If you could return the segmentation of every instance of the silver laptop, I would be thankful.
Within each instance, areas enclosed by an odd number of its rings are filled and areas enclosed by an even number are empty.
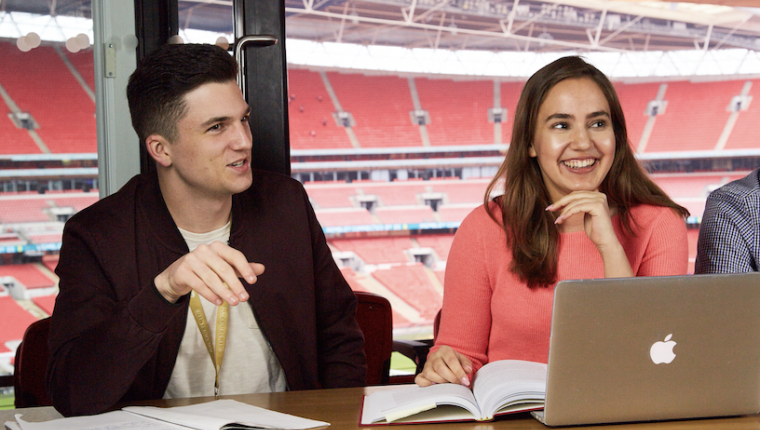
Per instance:
[[[727,275],[700,275],[564,281],[557,284],[554,299],[549,355],[545,409],[534,416],[547,425],[553,426],[692,418],[752,414],[760,412],[760,273]]]

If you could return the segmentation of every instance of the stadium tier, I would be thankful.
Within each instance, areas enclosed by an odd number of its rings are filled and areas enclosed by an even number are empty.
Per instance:
[[[41,46],[26,53],[22,52],[13,44],[5,42],[0,44],[0,56],[3,60],[3,66],[0,70],[0,83],[21,112],[30,114],[37,126],[33,130],[38,136],[43,146],[31,153],[45,152],[43,147],[53,153],[96,153],[95,104],[67,66],[56,48],[49,46]]]
[[[36,264],[30,264],[6,265],[0,265],[0,278],[8,276],[13,277],[26,287],[29,289],[50,288],[55,286],[55,281],[45,274],[41,270]]]
[[[615,83],[614,86],[619,98],[624,114],[630,144],[634,149],[638,147],[640,141],[649,117],[647,113],[647,107],[650,101],[655,100],[660,86],[660,83],[631,84]]]
[[[442,303],[442,292],[436,289],[433,285],[430,277],[426,271],[427,269],[421,264],[412,264],[414,265],[395,266],[388,269],[379,269],[373,272],[372,276],[403,300],[414,308],[419,311],[420,316],[424,321],[431,322],[441,307]]]
[[[361,259],[368,264],[407,263],[409,260],[404,251],[415,247],[408,235],[401,237],[385,237],[371,238],[349,239],[333,239],[328,242],[335,248],[340,251],[352,251]]]
[[[14,351],[7,346],[10,341],[16,341],[20,342],[27,327],[32,323],[38,319],[23,308],[10,296],[0,297],[0,315],[3,315],[0,319],[0,352],[9,352]]]
[[[429,113],[431,122],[426,126],[431,145],[450,145],[452,141],[461,144],[494,144],[494,128],[493,123],[489,123],[487,114],[488,110],[494,107],[494,86],[493,81],[473,81],[465,82],[442,79],[415,78],[415,82],[421,108]],[[467,123],[467,127],[460,126]]]
[[[327,76],[344,112],[351,113],[356,125],[352,129],[361,148],[422,146],[422,142],[419,127],[412,123],[410,112],[414,110],[408,80],[395,76],[369,76],[328,71]]]
[[[741,93],[744,81],[737,80],[718,82],[688,82],[684,81],[668,82],[664,97],[667,102],[664,113],[656,116],[656,121],[644,152],[708,151],[715,150],[724,129],[731,115],[729,108],[732,98]]]
[[[760,80],[747,81],[751,86],[747,95],[752,98],[748,106],[746,111],[742,111],[738,116],[735,124],[731,132],[731,138],[725,146],[725,150],[757,149],[760,145],[758,138],[757,126],[760,116],[760,85]]]
[[[290,131],[290,143],[292,149],[316,149],[339,148],[351,148],[352,146],[345,129],[336,123],[333,114],[336,110],[318,72],[300,69],[290,69],[288,75],[288,108]]]

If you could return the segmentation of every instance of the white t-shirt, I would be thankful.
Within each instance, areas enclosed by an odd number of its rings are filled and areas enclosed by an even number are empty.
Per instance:
[[[246,302],[229,307],[228,331],[224,357],[220,371],[219,394],[224,395],[285,391],[287,387],[284,373],[275,355],[259,328],[251,306]],[[182,398],[214,395],[215,371],[207,349],[192,313],[188,310],[186,327],[175,364],[164,398]],[[179,229],[191,252],[201,244],[210,244],[216,240],[228,244],[231,224],[229,221],[224,227],[207,233],[199,234]],[[216,306],[201,296],[199,296],[213,340],[216,328]]]

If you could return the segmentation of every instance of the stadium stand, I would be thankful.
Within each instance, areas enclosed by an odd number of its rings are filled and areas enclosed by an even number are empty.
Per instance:
[[[348,239],[330,239],[330,244],[340,251],[352,251],[367,264],[407,263],[409,260],[407,256],[403,251],[415,246],[407,235],[402,237],[386,237],[370,238]]]
[[[77,212],[89,206],[98,201],[99,197],[97,193],[89,193],[89,195],[81,196],[62,196],[54,195],[52,199],[56,207],[73,207]]]
[[[405,79],[395,76],[367,76],[356,74],[347,74],[328,71],[327,75],[344,111],[351,113],[356,123],[354,132],[361,147],[365,148],[376,147],[389,147],[422,146],[420,132],[417,125],[412,124],[410,113],[414,108],[408,83]]]
[[[649,102],[656,99],[660,84],[658,83],[645,83],[627,84],[617,82],[614,86],[619,98],[626,122],[626,126],[630,145],[635,150],[637,149],[647,122],[649,118],[646,111]]]
[[[692,197],[701,197],[706,198],[710,191],[724,183],[725,177],[725,173],[712,173],[710,174],[676,174],[670,175],[666,174],[658,175],[652,175],[651,177],[655,183],[663,189],[671,198]]]
[[[420,312],[420,316],[423,320],[431,322],[441,307],[442,303],[442,294],[434,288],[422,264],[416,263],[411,265],[397,266],[386,269],[380,269],[372,272],[372,276],[379,281],[395,294]]]
[[[465,203],[482,203],[485,193],[487,187],[491,179],[471,179],[473,180],[437,181],[431,181],[431,185],[432,191],[445,193],[448,198],[448,204]]]
[[[83,79],[85,81],[92,91],[95,91],[94,74],[94,64],[93,51],[90,49],[87,49],[76,52],[78,53],[72,53],[66,49],[66,55],[69,60]]]
[[[323,227],[342,226],[369,225],[376,224],[376,220],[372,216],[366,209],[360,208],[341,208],[337,209],[328,209],[314,210],[320,223]]]
[[[433,235],[417,235],[413,237],[416,240],[420,247],[432,248],[440,259],[447,262],[449,250],[453,241],[454,235],[450,234],[440,235],[442,234],[435,234]]]
[[[288,74],[288,87],[289,99],[288,106],[291,149],[314,149],[351,148],[352,146],[344,128],[337,125],[332,113],[336,111],[318,72],[300,69],[289,69]]]
[[[383,224],[406,223],[408,224],[413,223],[436,222],[437,220],[431,207],[427,206],[395,206],[393,207],[380,207],[376,209],[376,214],[377,216]]]
[[[0,154],[35,154],[41,152],[40,148],[33,141],[26,129],[17,127],[9,118],[10,109],[2,98],[0,98],[0,114],[4,118],[0,118],[0,142],[3,142],[0,146]],[[0,80],[0,85],[4,85],[2,80]],[[4,45],[2,42],[0,46]]]
[[[32,302],[45,312],[48,315],[52,315],[54,308],[55,303],[56,295],[50,295],[46,296],[36,297],[32,298]]]
[[[0,352],[9,352],[13,351],[8,346],[8,341],[20,341],[27,327],[38,319],[23,308],[10,297],[0,297],[0,315],[3,315],[0,319]]]
[[[650,138],[647,144],[645,152],[698,151],[714,150],[725,127],[729,117],[728,107],[733,96],[740,94],[744,82],[739,80],[719,82],[689,82],[683,81],[669,82],[665,96],[668,103],[664,114],[658,116]]]
[[[50,221],[50,217],[42,209],[50,207],[46,199],[38,198],[11,198],[0,200],[0,223],[16,223],[39,222]]]
[[[37,244],[50,243],[60,243],[62,236],[61,232],[56,234],[28,234],[29,240],[30,238],[31,243]]]
[[[8,265],[0,265],[0,277],[10,276],[15,278],[21,283],[29,289],[48,288],[55,286],[55,281],[53,280],[40,270],[35,264],[27,263],[28,264]]]
[[[12,43],[0,43],[0,57],[5,65],[0,69],[0,83],[22,111],[31,113],[39,127],[35,130],[52,153],[95,153],[96,149],[95,105],[65,65],[52,46],[42,46],[25,53],[21,52]]]
[[[511,137],[515,110],[523,87],[523,82],[500,82],[501,107],[507,110],[506,118],[502,122],[502,143],[510,143]]]
[[[446,205],[439,206],[438,211],[439,217],[442,222],[455,222],[464,220],[465,217],[477,207],[480,205],[474,203],[472,204]]]
[[[323,184],[309,183],[304,186],[310,198],[317,208],[349,208],[354,206],[350,197],[357,194],[355,186],[351,184],[339,183],[331,183]]]
[[[747,111],[740,111],[736,122],[726,145],[724,149],[728,150],[747,149],[757,149],[760,145],[758,141],[757,124],[760,117],[760,80],[751,80],[752,85],[749,94],[752,98]]]
[[[488,122],[488,110],[494,106],[493,81],[455,81],[447,79],[414,78],[422,109],[429,112],[431,122],[426,126],[431,145],[451,145],[490,144],[494,143],[494,124]]]
[[[59,256],[56,254],[52,255],[46,255],[42,257],[42,264],[52,272],[54,272],[57,266],[59,260]]]
[[[411,180],[413,181],[400,181],[391,183],[385,182],[374,182],[362,181],[357,183],[356,187],[361,189],[363,194],[372,195],[377,195],[380,201],[383,206],[401,205],[414,205],[418,203],[417,194],[423,193],[428,190],[428,182]]]

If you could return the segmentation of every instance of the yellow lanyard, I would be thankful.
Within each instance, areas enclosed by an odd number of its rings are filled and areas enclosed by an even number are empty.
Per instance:
[[[212,341],[210,332],[204,312],[198,295],[193,290],[190,300],[190,307],[196,321],[215,369],[215,396],[219,396],[219,375],[224,355],[226,342],[229,307],[227,301],[217,307],[216,324],[215,339],[216,337],[215,347]]]

